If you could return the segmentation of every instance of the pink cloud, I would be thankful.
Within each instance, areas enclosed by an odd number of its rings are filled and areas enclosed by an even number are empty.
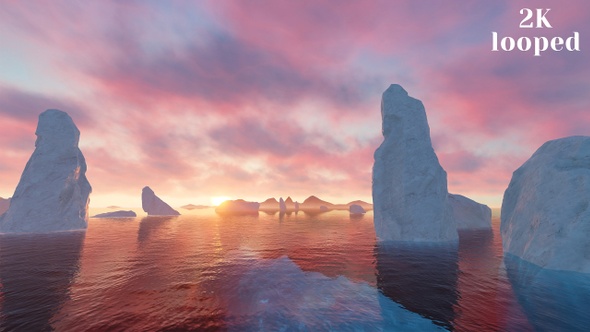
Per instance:
[[[322,194],[341,199],[370,197],[372,154],[380,142],[379,96],[389,83],[402,83],[411,95],[425,102],[436,151],[449,176],[449,186],[453,191],[501,196],[511,174],[544,141],[565,135],[588,134],[589,67],[584,53],[546,54],[537,59],[528,54],[490,52],[491,30],[510,35],[538,33],[518,29],[520,2],[496,2],[466,1],[451,4],[438,1],[335,2],[331,1],[263,2],[213,1],[199,4],[106,2],[78,5],[70,2],[10,3],[0,14],[0,40],[16,54],[43,54],[42,62],[65,92],[54,96],[0,79],[0,109],[3,155],[2,178],[18,178],[20,171],[12,154],[27,155],[26,137],[33,135],[37,113],[54,106],[69,111],[82,130],[82,143],[97,197],[106,202],[109,194],[124,191],[131,195],[149,182],[174,195],[178,201],[201,197],[210,193],[261,196]],[[555,1],[544,1],[537,6],[550,6],[555,35],[581,30],[584,44],[588,40],[590,5],[581,0],[565,6]]]

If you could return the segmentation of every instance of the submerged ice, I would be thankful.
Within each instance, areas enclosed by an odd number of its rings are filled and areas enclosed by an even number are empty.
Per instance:
[[[277,259],[252,261],[247,264],[249,268],[241,273],[240,279],[236,281],[238,290],[232,287],[228,295],[228,319],[238,318],[242,321],[237,329],[244,330],[266,330],[270,331],[289,330],[373,330],[396,331],[426,331],[443,330],[430,320],[403,308],[376,289],[365,283],[356,283],[343,276],[329,278],[318,272],[305,272],[290,259],[285,256]]]

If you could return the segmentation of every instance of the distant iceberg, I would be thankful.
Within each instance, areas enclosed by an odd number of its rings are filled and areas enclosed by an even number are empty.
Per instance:
[[[333,208],[339,210],[350,210],[350,206],[354,205],[358,205],[362,207],[365,211],[373,210],[373,205],[364,201],[360,200],[354,200],[356,201],[352,201],[345,204],[335,204]]]
[[[222,214],[258,214],[259,206],[260,204],[256,202],[248,202],[239,198],[238,200],[229,200],[224,202],[215,208],[215,212]]]
[[[448,196],[449,202],[452,208],[453,214],[457,224],[457,228],[460,230],[473,230],[490,229],[492,228],[491,221],[491,210],[487,205],[481,204],[464,196],[455,194],[449,194]]]
[[[201,205],[188,204],[183,206],[180,208],[187,210],[205,209],[210,207],[211,206]]]
[[[285,205],[286,211],[295,211],[296,209],[295,203],[294,202],[290,196],[289,195],[285,201]]]
[[[349,210],[350,214],[364,214],[366,213],[365,209],[361,206],[356,204],[351,204]]]
[[[300,204],[299,205],[299,209],[303,211],[326,211],[330,209],[331,208],[333,208],[334,204],[324,201],[313,195],[307,198]]]
[[[78,147],[80,132],[68,114],[58,110],[50,109],[40,114],[36,132],[37,138],[34,151],[26,165],[7,211],[0,218],[0,233],[38,233],[87,229],[89,196],[92,189],[86,177],[87,166],[83,155]]]
[[[108,212],[95,215],[90,218],[130,218],[137,217],[136,213],[133,211],[129,210],[129,211],[120,210],[118,211]]]
[[[260,204],[259,208],[260,210],[271,211],[277,211],[280,209],[279,202],[273,197],[274,198],[269,198]]]
[[[345,210],[349,211],[351,205],[360,205],[365,211],[373,209],[373,205],[361,200],[357,200],[344,204],[334,204],[323,200],[313,195],[307,198],[301,203],[294,201],[289,195],[285,200],[281,197],[279,201],[274,198],[270,198],[260,203],[259,210],[267,212],[283,211],[284,212],[293,212],[304,211],[309,213],[333,210]]]
[[[166,203],[158,197],[150,187],[147,186],[142,189],[142,207],[144,211],[148,213],[149,216],[169,216],[180,215],[180,213],[172,208]]]

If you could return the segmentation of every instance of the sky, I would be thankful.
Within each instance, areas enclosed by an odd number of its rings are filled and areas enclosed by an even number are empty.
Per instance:
[[[381,142],[380,96],[391,83],[398,83],[425,105],[434,149],[448,176],[449,192],[462,194],[494,207],[499,207],[512,174],[543,142],[565,136],[590,134],[590,1],[424,1],[402,0],[374,1],[233,1],[199,1],[5,1],[0,4],[0,197],[11,197],[34,147],[37,116],[46,109],[57,108],[69,113],[81,131],[80,146],[88,165],[87,176],[92,186],[91,207],[140,206],[141,189],[147,185],[171,205],[210,204],[212,197],[222,196],[258,201],[271,197],[290,197],[302,201],[311,194],[338,204],[357,199],[371,201],[371,174],[374,152]],[[536,58],[531,51],[492,52],[492,31],[502,37],[569,37],[579,31],[580,52],[546,51]],[[521,8],[551,8],[546,17],[553,28],[519,29]]]

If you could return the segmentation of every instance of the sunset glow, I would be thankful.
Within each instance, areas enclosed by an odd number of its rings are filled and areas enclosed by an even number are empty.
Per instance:
[[[172,205],[205,204],[223,195],[255,201],[290,196],[299,202],[312,194],[338,204],[358,199],[370,201],[373,154],[381,142],[380,95],[391,83],[398,83],[426,106],[434,150],[447,173],[449,190],[498,208],[512,173],[545,141],[564,136],[590,134],[589,64],[587,52],[549,52],[538,57],[522,52],[491,52],[492,30],[503,36],[535,35],[538,31],[518,29],[520,1],[469,1],[451,5],[437,1],[405,1],[216,1],[163,3],[118,1],[82,2],[62,1],[40,2],[13,1],[3,4],[0,17],[0,197],[11,197],[34,146],[37,116],[47,108],[59,108],[69,113],[81,130],[80,145],[88,165],[87,176],[93,188],[90,206],[140,206],[141,187],[151,186]],[[534,6],[554,8],[549,15],[553,28],[542,32],[562,36],[589,29],[590,2],[579,0],[560,6],[558,1],[537,1]],[[588,46],[588,34],[579,34],[582,49]]]
[[[227,196],[217,196],[215,197],[211,197],[211,203],[213,206],[217,206],[224,202],[225,201],[230,200],[231,198]]]

